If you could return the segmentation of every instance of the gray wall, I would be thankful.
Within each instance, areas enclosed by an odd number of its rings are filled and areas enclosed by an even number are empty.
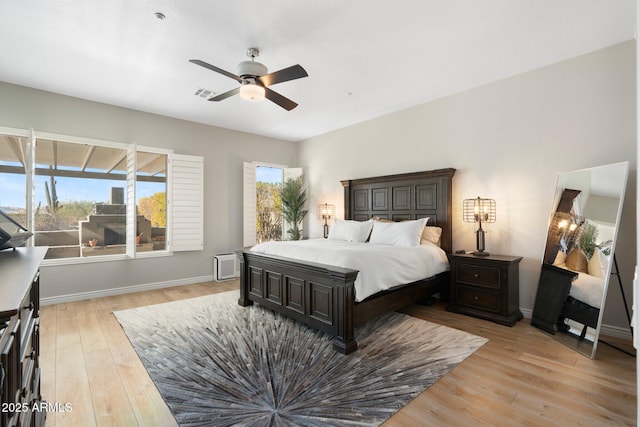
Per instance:
[[[242,162],[256,160],[278,164],[294,165],[296,152],[295,143],[238,132],[73,98],[0,82],[0,126],[28,129],[67,135],[173,149],[176,153],[205,156],[204,234],[204,251],[175,253],[172,257],[42,267],[42,297],[46,298],[87,292],[93,292],[128,286],[164,283],[175,281],[179,283],[188,282],[192,279],[212,275],[212,254],[242,248]]]
[[[311,207],[324,202],[336,204],[340,213],[343,208],[341,180],[371,176],[450,167],[456,168],[453,193],[454,249],[475,249],[474,225],[462,222],[462,200],[479,196],[495,199],[497,204],[497,223],[487,225],[486,245],[489,252],[524,256],[520,270],[520,306],[526,311],[532,309],[558,173],[628,160],[631,168],[618,244],[617,256],[628,298],[631,299],[636,247],[636,101],[635,42],[631,41],[372,120],[303,141],[298,152],[298,165],[304,168],[311,195]],[[616,280],[609,288],[604,323],[629,331]],[[321,223],[311,217],[305,226],[311,236],[322,236]]]

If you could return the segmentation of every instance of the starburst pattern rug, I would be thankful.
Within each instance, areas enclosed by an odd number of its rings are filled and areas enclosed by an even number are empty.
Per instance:
[[[115,314],[165,401],[181,426],[377,426],[435,382],[485,343],[486,339],[399,313],[391,313],[369,322],[356,330],[357,351],[346,356],[333,351],[331,337],[259,306],[242,307],[237,304],[239,292],[233,291],[208,296],[120,311]]]

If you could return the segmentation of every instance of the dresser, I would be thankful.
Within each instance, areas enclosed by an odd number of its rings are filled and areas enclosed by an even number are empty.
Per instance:
[[[448,311],[465,314],[499,323],[505,325],[512,326],[523,317],[519,307],[519,263],[523,257],[500,255],[492,255],[479,257],[471,254],[450,254],[449,258],[451,269],[451,283],[450,292],[451,304],[447,307]]]
[[[42,400],[40,389],[39,341],[39,267],[47,251],[47,247],[37,247],[0,251],[0,383],[0,426],[44,426],[46,404]]]

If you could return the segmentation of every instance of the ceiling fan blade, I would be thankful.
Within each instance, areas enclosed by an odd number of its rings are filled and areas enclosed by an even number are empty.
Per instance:
[[[265,88],[265,97],[288,111],[293,109],[299,105],[291,100],[266,87]]]
[[[257,78],[264,86],[269,86],[280,83],[301,78],[309,76],[308,75],[304,68],[297,64],[292,66],[291,66]]]
[[[240,90],[240,88],[236,88],[208,99],[208,101],[221,101],[234,95],[238,94]]]
[[[238,76],[215,66],[200,60],[194,59],[192,59],[188,61],[190,62],[203,67],[213,71],[231,78],[241,83],[242,83],[242,79]]]

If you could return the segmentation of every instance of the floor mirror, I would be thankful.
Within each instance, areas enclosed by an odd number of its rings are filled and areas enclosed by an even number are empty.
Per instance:
[[[559,174],[548,229],[541,270],[531,323],[550,334],[556,339],[589,357],[595,358],[607,290],[614,265],[615,247],[628,173],[628,162],[623,162]]]

